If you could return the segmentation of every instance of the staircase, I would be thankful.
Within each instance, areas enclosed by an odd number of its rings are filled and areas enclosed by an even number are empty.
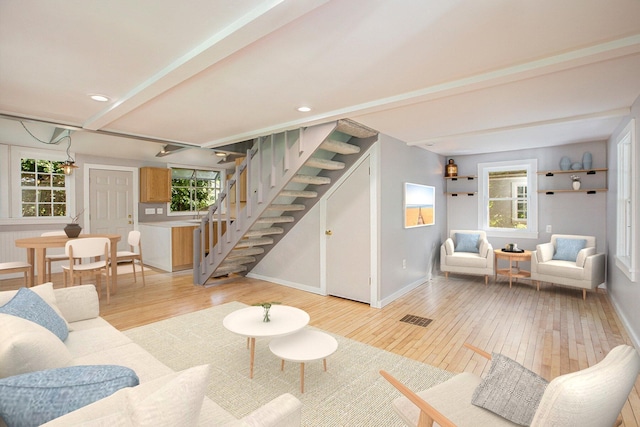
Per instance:
[[[211,206],[194,233],[194,261],[193,276],[195,284],[204,285],[210,279],[234,273],[243,274],[250,271],[318,201],[322,196],[358,159],[377,139],[378,133],[348,119],[332,122],[273,135],[257,138],[241,164],[237,165],[234,173],[227,181],[215,204]],[[242,195],[241,177],[246,180],[246,202],[232,203],[232,199],[240,202]]]

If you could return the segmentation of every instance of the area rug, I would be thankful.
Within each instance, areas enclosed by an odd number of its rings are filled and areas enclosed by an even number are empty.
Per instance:
[[[451,378],[452,373],[343,337],[332,334],[339,342],[338,350],[327,359],[327,372],[322,369],[322,360],[305,364],[305,392],[300,394],[299,365],[287,362],[284,372],[280,370],[280,361],[268,349],[268,339],[257,339],[254,378],[249,380],[249,352],[244,338],[228,331],[221,325],[224,316],[247,305],[233,302],[124,331],[126,335],[172,369],[177,371],[203,364],[210,364],[212,368],[211,380],[206,395],[239,419],[283,393],[291,393],[303,402],[302,416],[303,426],[400,426],[404,425],[393,411],[391,405],[392,400],[400,395],[390,384],[379,375],[379,370],[384,369],[415,390],[423,390]]]

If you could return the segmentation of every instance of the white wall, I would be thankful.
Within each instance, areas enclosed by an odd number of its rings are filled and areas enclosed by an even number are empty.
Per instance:
[[[607,197],[607,207],[608,217],[607,226],[609,259],[607,263],[608,291],[617,313],[625,325],[636,347],[640,349],[640,282],[631,282],[623,272],[616,267],[613,256],[617,244],[616,227],[617,181],[612,178],[609,184],[609,191]],[[640,97],[634,102],[630,117],[621,124],[610,140],[609,145],[609,169],[613,178],[617,170],[617,148],[615,142],[623,128],[627,125],[631,117],[635,118],[636,128],[636,135],[635,148],[636,152],[635,165],[636,170],[640,170],[640,150],[638,138],[640,138]],[[636,228],[634,238],[636,242],[640,239],[640,229]],[[635,212],[636,225],[640,225],[640,211]],[[635,196],[640,199],[640,189],[637,189]]]
[[[538,193],[538,237],[529,239],[516,239],[490,237],[489,240],[496,249],[508,243],[517,243],[519,248],[535,250],[536,244],[549,241],[551,234],[575,234],[594,235],[597,240],[597,251],[602,252],[606,251],[607,231],[607,195],[611,191],[592,194],[580,193],[557,193],[550,195]],[[599,141],[536,149],[507,151],[492,154],[454,157],[460,175],[476,175],[478,163],[505,161],[512,160],[537,159],[538,171],[560,170],[559,162],[563,156],[567,156],[573,161],[581,161],[584,152],[590,152],[593,157],[593,168],[609,168],[607,157],[607,141]],[[468,196],[462,195],[457,197],[448,196],[448,229],[478,229],[478,196]],[[538,175],[538,185],[541,189],[560,188],[570,188],[570,174],[558,174],[553,177]],[[611,171],[607,175],[599,172],[594,176],[581,175],[583,188],[599,188],[613,182]],[[546,232],[546,225],[551,225],[552,233]]]
[[[408,146],[403,142],[384,135],[380,135],[379,200],[379,265],[380,297],[383,306],[430,279],[439,265],[439,248],[446,229],[446,211],[444,191],[444,158],[420,148]],[[405,182],[434,186],[436,198],[435,225],[404,229],[403,203]],[[403,260],[406,260],[406,269],[403,269]]]

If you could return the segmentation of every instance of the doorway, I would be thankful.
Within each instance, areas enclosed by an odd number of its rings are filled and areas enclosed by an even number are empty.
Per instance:
[[[366,303],[372,303],[372,287],[371,256],[372,247],[371,240],[371,219],[370,169],[371,157],[367,154],[363,159],[343,181],[336,184],[335,189],[326,198],[322,205],[325,221],[325,242],[324,246],[326,293],[332,295]]]
[[[86,165],[85,171],[85,208],[88,204],[88,214],[85,210],[85,231],[96,234],[118,234],[122,236],[118,246],[118,250],[127,250],[128,246],[127,241],[128,233],[134,229],[137,224],[137,203],[138,191],[137,168],[125,168],[97,165]]]

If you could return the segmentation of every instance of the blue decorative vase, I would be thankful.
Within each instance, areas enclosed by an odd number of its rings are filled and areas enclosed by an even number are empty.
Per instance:
[[[571,160],[566,156],[565,156],[561,158],[560,163],[560,169],[563,170],[569,170],[571,165]]]
[[[588,170],[590,170],[592,167],[592,155],[590,152],[586,152],[583,154],[582,163],[583,169]]]
[[[571,170],[582,170],[583,168],[581,163],[579,162],[575,162],[571,164]]]

